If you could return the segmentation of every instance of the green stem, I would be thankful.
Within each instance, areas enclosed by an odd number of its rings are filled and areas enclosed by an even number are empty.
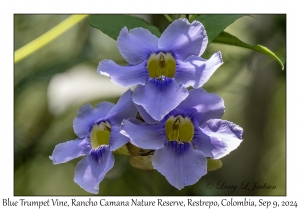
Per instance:
[[[62,22],[51,29],[50,30],[26,45],[15,51],[14,58],[14,63],[17,63],[28,56],[46,45],[58,37],[72,27],[84,19],[88,17],[88,15],[72,15],[66,19]]]
[[[164,14],[165,18],[170,22],[173,22],[173,20],[168,14]]]
[[[186,18],[186,15],[184,14],[180,14],[179,17],[182,18]]]
[[[200,16],[201,15],[193,14],[195,15],[190,14],[189,17],[189,21],[192,22],[196,19],[196,17]]]

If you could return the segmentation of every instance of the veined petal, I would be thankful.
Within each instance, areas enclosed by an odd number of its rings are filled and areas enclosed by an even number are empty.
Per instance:
[[[87,155],[91,148],[90,143],[85,139],[75,139],[77,140],[66,141],[68,142],[61,143],[55,146],[52,156],[48,157],[53,161],[53,164],[58,164],[67,162],[80,156]]]
[[[184,101],[180,103],[176,109],[180,109],[184,110],[188,109],[193,108],[197,109],[198,114],[197,115],[197,119],[200,126],[208,120],[211,119],[220,119],[224,113],[225,112],[225,108],[223,99],[216,94],[211,93],[207,93],[204,89],[200,88],[198,89],[194,89],[189,91],[189,95]]]
[[[220,65],[224,64],[223,63],[221,52],[216,52],[218,53],[213,54],[209,60],[206,60],[200,57],[196,56],[189,56],[186,60],[182,61],[177,61],[177,67],[176,71],[175,78],[180,84],[184,84],[186,87],[191,86],[193,86],[193,88],[198,88],[204,85]]]
[[[117,39],[117,45],[121,55],[122,55],[127,62],[133,65],[140,63],[143,61],[147,60],[150,55],[152,52],[156,52],[158,49],[158,38],[149,31],[147,29],[141,28],[135,28],[128,31],[127,27],[124,27],[121,31],[118,38]]]
[[[117,150],[119,148],[128,142],[129,142],[129,138],[126,136],[121,134],[120,132],[121,130],[119,126],[112,126],[111,131],[109,145],[109,149],[113,151]]]
[[[110,60],[104,60],[99,63],[99,65],[97,71],[100,74],[102,74],[110,77],[111,81],[120,86],[128,88],[129,87],[139,84],[144,85],[148,79],[149,77],[147,67],[147,61],[145,61],[136,65],[130,66],[121,66],[115,63],[114,61]]]
[[[207,161],[204,155],[201,151],[193,149],[191,145],[186,143],[184,144],[178,144],[174,141],[170,142],[166,146],[161,149],[155,151],[152,160],[153,167],[161,173],[167,179],[169,183],[175,187],[180,190],[186,186],[195,184],[201,177],[207,173]],[[180,150],[182,149],[177,147],[184,147],[180,153]]]
[[[208,121],[203,125],[200,128],[201,131],[195,131],[193,142],[196,147],[204,153],[207,157],[211,157],[213,159],[218,159],[228,154],[239,146],[242,141],[242,137],[243,129],[237,125],[231,122],[223,120],[217,119],[213,119]]]
[[[167,114],[172,110],[178,106],[180,102],[184,100],[188,95],[188,90],[171,79],[165,77],[165,80],[159,81],[161,80],[152,79],[147,82],[145,86],[140,86],[142,85],[137,86],[133,93],[133,100],[137,105],[141,105],[148,113],[154,119],[159,121]]]
[[[162,34],[160,38],[158,43],[159,49],[165,50],[173,53],[177,59],[182,60],[186,59],[187,57],[192,55],[199,56],[204,52],[206,47],[208,43],[208,38],[205,30],[203,26],[200,22],[196,21],[189,23],[187,19],[177,19],[170,24]]]
[[[137,122],[139,123],[133,123],[133,121],[124,120],[124,122],[122,126],[121,127],[121,133],[129,138],[130,138],[130,142],[135,145],[144,149],[157,149],[162,148],[167,141],[166,135],[163,127],[158,125],[149,125],[146,123]]]
[[[120,125],[123,120],[128,118],[132,118],[136,117],[138,111],[137,110],[132,100],[132,91],[129,89],[121,96],[116,104],[110,111],[108,114],[109,117],[111,122],[113,122],[113,124]]]
[[[84,138],[89,130],[89,129],[93,122],[97,120],[105,117],[112,108],[113,108],[114,104],[109,102],[103,102],[99,104],[94,108],[89,104],[87,104],[81,107],[80,108],[78,112],[76,117],[73,122],[73,128],[76,135],[81,138]]]
[[[99,184],[103,179],[106,173],[113,167],[114,163],[114,157],[111,152],[107,147],[103,147],[98,149],[97,150],[93,149],[88,156],[79,161],[75,169],[75,174],[74,181],[82,188],[88,192],[92,193],[97,194],[99,190]]]
[[[143,107],[144,106],[138,105],[136,103],[136,107],[139,113],[145,122],[149,124],[157,124],[158,122],[158,121],[152,118],[146,111]]]

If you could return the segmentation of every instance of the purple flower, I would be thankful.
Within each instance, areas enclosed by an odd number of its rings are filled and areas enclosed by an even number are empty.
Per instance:
[[[150,125],[134,119],[125,120],[121,128],[121,133],[130,138],[131,143],[141,148],[155,150],[152,160],[153,167],[166,177],[170,184],[179,189],[181,189],[186,186],[195,184],[201,177],[207,173],[207,163],[206,156],[214,159],[218,159],[228,154],[239,146],[242,140],[242,128],[235,124],[221,119],[225,109],[223,99],[215,94],[208,94],[203,88],[190,90],[189,96],[185,100],[180,103],[178,107],[167,115],[156,125]]]
[[[79,161],[75,169],[75,174],[74,181],[81,187],[88,192],[93,193],[98,193],[100,183],[103,179],[105,175],[114,165],[114,157],[112,152],[129,142],[128,138],[120,133],[120,126],[123,120],[124,119],[136,117],[137,111],[133,102],[132,101],[132,91],[128,90],[121,96],[116,105],[108,102],[103,102],[99,104],[94,108],[89,104],[85,105],[80,108],[76,117],[73,122],[74,131],[78,137],[77,139],[58,144],[56,146],[50,159],[56,164],[64,163],[80,156],[87,156]]]
[[[125,66],[120,66],[113,61],[109,60],[105,60],[99,63],[98,72],[109,77],[114,83],[123,87],[128,87],[138,85],[133,92],[133,101],[137,106],[137,108],[143,118],[146,118],[145,114],[150,115],[154,120],[159,121],[172,110],[178,106],[189,94],[187,87],[191,86],[195,88],[201,87],[210,77],[214,72],[223,62],[220,51],[214,54],[208,61],[200,57],[203,53],[208,43],[208,38],[205,30],[203,26],[200,22],[196,21],[189,23],[187,19],[177,19],[169,25],[159,39],[145,28],[135,28],[129,31],[126,27],[122,29],[117,40],[118,49],[129,65]]]

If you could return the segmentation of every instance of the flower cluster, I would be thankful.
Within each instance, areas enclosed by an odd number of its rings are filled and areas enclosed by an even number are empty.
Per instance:
[[[129,142],[139,148],[151,150],[153,155],[152,160],[153,168],[165,176],[169,183],[178,189],[194,184],[207,173],[207,158],[218,159],[228,154],[239,146],[242,140],[242,128],[235,124],[221,119],[225,109],[223,99],[216,94],[208,93],[201,87],[223,62],[220,51],[214,54],[207,60],[200,57],[203,53],[208,43],[208,38],[202,24],[196,20],[189,24],[188,19],[177,19],[171,23],[159,38],[144,28],[135,28],[129,31],[126,27],[122,29],[117,40],[118,49],[129,65],[121,66],[110,60],[100,61],[97,73],[109,76],[112,82],[123,87],[135,87],[133,91],[129,89],[120,98],[116,105],[106,102],[102,102],[93,109],[90,104],[81,107],[73,123],[74,132],[79,137],[75,140],[59,144],[55,148],[51,157],[54,164],[63,163],[80,156],[87,155],[76,165],[74,181],[89,193],[98,193],[99,185],[105,175],[114,166],[114,157],[111,153]],[[194,89],[188,90],[191,85]]]

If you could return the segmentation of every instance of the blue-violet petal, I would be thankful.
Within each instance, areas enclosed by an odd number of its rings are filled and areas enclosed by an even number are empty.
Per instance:
[[[195,184],[199,179],[207,173],[207,162],[206,158],[203,153],[199,150],[195,150],[191,145],[187,143],[179,144],[175,141],[171,141],[166,146],[161,149],[155,151],[152,160],[153,167],[166,177],[169,183],[175,187],[180,190],[186,186]]]
[[[180,60],[183,60],[192,55],[199,56],[204,52],[208,43],[208,38],[205,30],[203,26],[200,22],[196,21],[189,23],[187,19],[177,19],[170,24],[162,34],[159,40],[158,45],[160,50],[172,52],[175,57]]]

